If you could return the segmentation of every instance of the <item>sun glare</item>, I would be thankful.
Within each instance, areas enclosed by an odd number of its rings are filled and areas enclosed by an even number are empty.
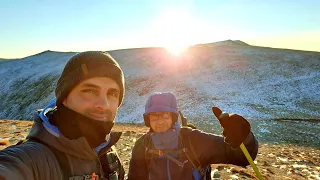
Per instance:
[[[154,44],[157,44],[163,47],[170,53],[173,55],[178,56],[182,53],[187,50],[188,47],[196,42],[199,35],[199,22],[195,20],[192,16],[190,12],[185,10],[174,9],[170,11],[162,12],[159,17],[155,19],[150,29],[153,35],[152,37]]]
[[[181,54],[186,51],[187,47],[188,46],[166,46],[165,49],[171,54],[175,56],[179,56]]]

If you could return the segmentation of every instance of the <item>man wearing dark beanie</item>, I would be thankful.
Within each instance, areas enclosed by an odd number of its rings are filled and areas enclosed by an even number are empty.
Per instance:
[[[89,51],[76,54],[69,59],[57,83],[55,91],[56,98],[46,107],[35,115],[35,122],[28,136],[26,141],[18,145],[8,147],[0,152],[0,179],[64,179],[124,179],[124,170],[119,157],[114,146],[121,136],[121,133],[115,132],[111,132],[118,109],[122,102],[124,96],[125,84],[123,73],[119,65],[108,53],[96,51]]]

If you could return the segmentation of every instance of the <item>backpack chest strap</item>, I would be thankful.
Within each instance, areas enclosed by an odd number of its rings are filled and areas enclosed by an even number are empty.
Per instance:
[[[187,149],[185,148],[177,150],[166,150],[152,149],[146,148],[146,151],[149,153],[161,156],[165,155],[174,154],[179,155],[184,153],[187,152]]]
[[[180,167],[183,168],[185,163],[189,162],[187,161],[189,160],[184,160],[186,161],[182,162],[171,156],[171,154],[180,155],[178,154],[183,154],[188,150],[184,148],[183,149],[177,150],[163,150],[149,149],[145,150],[149,153],[154,154],[160,156],[164,156],[168,158],[170,160],[176,164]]]
[[[90,175],[86,175],[78,176],[69,177],[69,180],[101,180],[99,176],[94,174]]]

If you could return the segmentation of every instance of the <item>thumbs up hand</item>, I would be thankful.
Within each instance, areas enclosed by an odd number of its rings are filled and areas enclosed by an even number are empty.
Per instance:
[[[237,114],[230,114],[223,112],[217,107],[213,106],[212,110],[214,114],[218,119],[220,123],[220,124],[223,128],[223,133],[222,133],[225,138],[225,142],[229,144],[232,148],[236,148],[240,146],[241,142],[242,144],[248,136],[250,132],[250,124],[246,119],[241,116]]]

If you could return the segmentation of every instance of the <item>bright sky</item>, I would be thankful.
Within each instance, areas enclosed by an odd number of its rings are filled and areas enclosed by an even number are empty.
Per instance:
[[[20,58],[47,50],[60,51],[109,50],[116,49],[151,46],[180,47],[198,43],[212,42],[229,39],[236,40],[241,40],[252,45],[316,51],[320,51],[320,0],[270,0],[264,1],[250,0],[226,1],[206,0],[183,0],[179,1],[169,0],[112,0],[90,1],[78,0],[74,1],[56,0],[52,1],[24,0],[19,1],[9,0],[2,0],[0,7],[0,58]]]

